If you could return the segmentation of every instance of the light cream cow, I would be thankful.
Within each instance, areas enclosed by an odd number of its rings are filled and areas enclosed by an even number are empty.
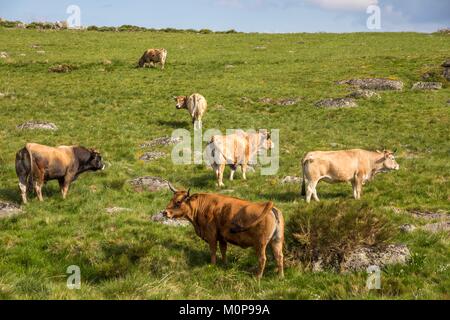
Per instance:
[[[316,151],[307,153],[302,161],[303,172],[302,195],[306,195],[306,200],[308,204],[312,197],[319,202],[316,187],[319,181],[323,180],[330,183],[345,182],[352,182],[354,199],[360,199],[363,185],[372,179],[376,174],[393,170],[399,170],[399,164],[395,161],[394,152],[388,150],[372,152],[360,149],[351,149],[353,150],[331,151]],[[306,187],[306,181],[309,183]]]
[[[207,102],[205,98],[201,95],[197,93],[195,93],[190,96],[180,96],[174,97],[176,102],[176,109],[187,109],[192,118],[192,122],[194,126],[194,129],[202,129],[202,118],[206,111],[207,107]]]

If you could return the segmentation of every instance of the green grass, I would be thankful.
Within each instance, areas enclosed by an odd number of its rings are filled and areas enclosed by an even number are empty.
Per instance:
[[[307,208],[299,196],[300,186],[279,184],[284,175],[300,175],[300,159],[306,151],[332,148],[329,143],[337,143],[339,148],[398,148],[400,172],[381,175],[364,187],[363,198],[373,210],[388,217],[395,225],[414,222],[412,218],[395,214],[392,207],[449,211],[450,134],[449,129],[449,85],[436,92],[413,92],[409,89],[425,71],[437,69],[450,51],[449,36],[408,33],[339,34],[190,34],[138,32],[134,33],[55,31],[0,29],[0,51],[8,51],[10,58],[0,60],[0,92],[14,94],[0,99],[0,200],[20,202],[14,167],[15,152],[29,141],[50,145],[79,144],[99,149],[110,166],[105,172],[84,174],[72,186],[67,200],[62,202],[56,181],[45,186],[45,203],[40,203],[34,198],[21,215],[0,220],[0,299],[66,299],[117,298],[140,299],[205,299],[210,298],[263,299],[448,299],[450,284],[450,247],[448,234],[432,235],[421,231],[398,235],[395,241],[407,243],[415,257],[408,266],[392,266],[383,271],[381,292],[366,291],[366,274],[313,273],[288,266],[284,281],[277,280],[271,255],[263,280],[258,284],[251,275],[257,262],[253,251],[231,247],[229,265],[210,266],[208,246],[196,236],[192,227],[175,229],[151,222],[148,217],[166,206],[171,196],[169,192],[135,194],[126,183],[128,179],[144,175],[162,176],[180,187],[191,187],[193,192],[218,192],[212,172],[201,166],[174,166],[169,157],[146,164],[137,160],[142,151],[138,145],[150,139],[170,134],[176,128],[191,128],[188,112],[176,110],[171,96],[199,92],[207,98],[210,106],[204,120],[204,128],[280,128],[281,149],[280,170],[276,176],[249,175],[249,180],[224,181],[235,196],[257,201],[273,200],[287,218]],[[325,110],[314,107],[315,100],[346,95],[348,88],[334,84],[340,79],[373,76],[398,78],[405,82],[404,92],[383,92],[381,100],[361,101],[359,109]],[[133,68],[142,53],[147,47],[165,47],[169,52],[166,70]],[[352,202],[350,186],[344,184],[330,185],[323,183],[317,189],[323,202],[342,200]],[[244,95],[256,101],[262,97],[304,97],[298,105],[283,107],[244,103],[241,99]],[[54,122],[61,129],[55,132],[17,130],[16,125],[32,119]],[[73,264],[81,266],[82,290],[67,290],[65,269]],[[77,66],[73,72],[62,74],[48,72],[48,67],[63,63]],[[128,207],[133,211],[110,215],[104,212],[107,206]],[[113,61],[109,67],[102,63],[105,59]],[[32,49],[31,44],[40,44],[42,49]],[[155,148],[170,153],[170,147]]]

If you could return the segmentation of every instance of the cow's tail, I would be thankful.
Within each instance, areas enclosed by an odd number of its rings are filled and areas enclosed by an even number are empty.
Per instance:
[[[24,147],[16,153],[15,166],[17,176],[21,179],[28,181],[29,187],[32,183],[31,179],[32,177],[31,173],[32,169],[32,154],[30,150],[29,151],[27,147]]]
[[[273,208],[273,202],[269,201],[265,206],[261,214],[254,220],[249,222],[238,221],[243,219],[239,219],[239,214],[233,219],[232,224],[233,225],[230,230],[231,233],[237,233],[244,232],[250,229],[255,226],[263,220],[267,214],[271,212]],[[246,212],[242,213],[241,214],[246,214],[244,213]]]
[[[306,167],[307,163],[312,161],[312,158],[307,156],[305,156],[305,157],[302,161],[302,180],[301,195],[304,196],[306,195],[306,186],[305,175]]]

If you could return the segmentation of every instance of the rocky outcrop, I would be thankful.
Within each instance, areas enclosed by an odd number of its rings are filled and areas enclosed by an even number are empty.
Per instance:
[[[134,191],[139,192],[149,191],[150,192],[154,192],[162,190],[169,190],[168,183],[168,181],[160,177],[144,176],[145,177],[140,177],[130,180],[129,179],[129,184],[133,187]]]
[[[371,99],[373,98],[380,99],[381,97],[378,93],[373,91],[359,89],[355,91],[346,96],[349,98],[360,99]]]
[[[450,80],[450,60],[446,60],[442,65],[442,66],[444,69],[443,74],[444,78],[446,78],[449,82]]]
[[[176,144],[180,142],[181,142],[181,138],[177,138],[169,137],[165,136],[167,137],[162,137],[156,138],[152,140],[145,142],[140,145],[141,148],[144,148],[156,146],[166,146]]]
[[[177,227],[184,227],[189,225],[190,223],[189,221],[183,218],[181,219],[170,219],[163,215],[163,211],[162,211],[155,214],[151,217],[151,221],[152,221],[166,225]]]
[[[418,82],[413,85],[412,90],[438,90],[442,88],[442,83],[438,82]]]
[[[76,69],[76,67],[68,64],[62,64],[54,66],[53,66],[48,69],[49,72],[60,73],[67,73],[72,71]]]
[[[58,127],[53,123],[41,121],[37,121],[31,120],[33,121],[29,121],[17,126],[17,129],[24,130],[24,129],[33,130],[37,129],[48,130],[58,130]]]
[[[315,104],[317,107],[334,109],[341,108],[346,108],[357,107],[357,104],[355,100],[351,98],[331,98],[327,99],[324,99],[319,101]]]
[[[345,84],[350,85],[357,88],[367,90],[380,90],[378,91],[386,90],[390,90],[401,91],[404,85],[402,81],[380,78],[368,78],[364,79],[354,79],[339,81],[338,84]]]
[[[162,152],[154,151],[156,152],[147,152],[140,156],[139,160],[141,160],[145,162],[148,162],[162,158],[166,156],[166,154]]]
[[[5,218],[10,217],[14,215],[18,214],[22,211],[20,207],[17,205],[12,203],[0,201],[0,218]]]

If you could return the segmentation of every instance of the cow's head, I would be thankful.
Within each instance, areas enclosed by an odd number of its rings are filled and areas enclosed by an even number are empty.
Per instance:
[[[174,97],[176,104],[176,108],[179,109],[187,108],[187,97],[185,96],[176,96],[178,97]]]
[[[394,154],[395,154],[396,150],[392,151],[388,150],[384,150],[381,152],[382,151],[377,151],[381,154],[383,154],[383,158],[379,161],[382,162],[382,166],[383,164],[382,171],[400,170],[399,169],[399,164],[396,162]]]
[[[176,190],[169,182],[168,184],[170,189],[173,193],[173,197],[167,206],[163,213],[163,215],[169,218],[181,218],[186,217],[190,211],[190,208],[187,202],[190,196],[190,190],[186,191],[182,190]]]
[[[93,171],[102,170],[106,169],[105,168],[105,166],[102,160],[102,157],[100,153],[94,149],[90,149],[90,155],[89,164]]]

